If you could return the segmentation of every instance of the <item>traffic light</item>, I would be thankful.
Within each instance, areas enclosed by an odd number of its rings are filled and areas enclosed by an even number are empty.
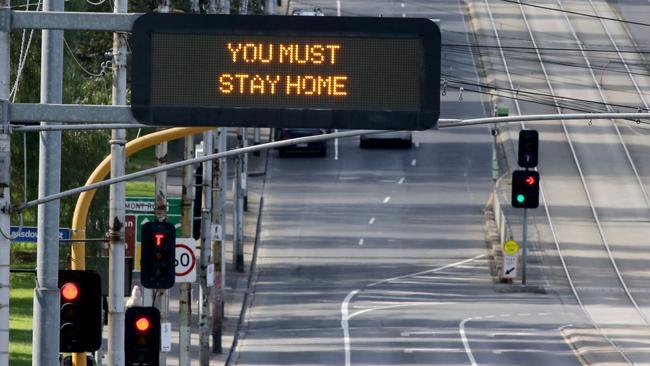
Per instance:
[[[538,162],[538,132],[535,130],[521,130],[519,134],[518,153],[518,166],[525,168],[533,168],[537,166]]]
[[[175,228],[173,224],[168,222],[147,222],[142,226],[141,235],[142,239],[141,252],[141,283],[145,288],[156,289],[167,289],[173,287],[175,280]]]
[[[60,290],[60,352],[94,352],[100,348],[102,341],[102,308],[101,279],[98,273],[93,271],[73,270],[58,270],[58,286]]]
[[[160,342],[161,335],[160,314],[159,310],[153,307],[131,307],[126,310],[125,319],[125,366],[159,366]]]
[[[513,171],[512,178],[512,197],[511,195],[512,206],[518,208],[537,208],[539,204],[539,173],[535,171],[516,170],[518,171]]]

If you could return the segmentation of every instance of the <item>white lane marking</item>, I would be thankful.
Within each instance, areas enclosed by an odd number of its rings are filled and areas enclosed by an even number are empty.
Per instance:
[[[373,217],[369,220],[368,224],[370,225],[373,225],[375,221],[375,217]]]
[[[334,141],[335,152],[335,156],[334,159],[337,160],[339,159],[339,140],[337,137]],[[338,129],[335,129],[334,131],[335,133],[338,132]]]
[[[493,332],[495,333],[490,333],[489,332],[488,337],[492,338],[504,336],[508,337],[513,336],[538,336],[538,334],[527,332]]]
[[[384,198],[383,203],[388,203],[390,201],[391,197],[389,196],[388,196]]]
[[[349,313],[348,306],[351,299],[361,290],[355,290],[348,293],[341,305],[341,328],[343,329],[344,341],[345,365],[350,366],[350,346],[349,319]]]
[[[477,364],[470,347],[465,331],[465,324],[469,321],[475,319],[473,318],[467,318],[460,322],[459,327],[459,332],[463,345],[471,366],[477,366]]]
[[[400,185],[402,185],[404,183],[405,179],[403,176],[402,179],[401,177],[397,184]]]
[[[443,332],[437,331],[411,331],[413,332],[404,331],[399,334],[403,337],[408,337],[412,335],[430,335],[443,334]]]
[[[336,0],[337,10],[337,16],[341,17],[341,2],[340,0]]]
[[[358,180],[362,177],[352,176],[350,177],[340,177],[337,179],[342,180]]]
[[[348,307],[350,302],[356,294],[357,294],[362,290],[358,289],[348,293],[341,305],[341,327],[343,331],[344,350],[345,358],[345,366],[350,366],[350,343],[349,320],[350,319]],[[487,255],[483,254],[478,256],[429,270],[411,274],[412,275],[416,275],[434,272],[442,270],[459,265],[465,264],[467,263],[486,256]],[[405,275],[387,279],[381,280],[366,286],[367,287],[375,286],[396,279],[408,277],[410,275]],[[371,311],[375,309],[369,309],[362,311],[365,312]],[[357,316],[359,313],[355,313]]]
[[[414,144],[415,148],[419,148],[420,147],[420,143],[418,141],[414,142]]]
[[[404,353],[425,352],[462,352],[463,350],[459,348],[407,348],[403,350]]]
[[[381,183],[392,183],[397,182],[393,179],[382,179],[378,181]]]
[[[446,269],[450,268],[476,260],[486,256],[486,254],[482,254],[472,258],[450,264],[430,270],[399,276],[379,281],[368,285],[367,287],[373,287],[385,283],[406,278],[413,276],[420,275],[442,271]],[[416,282],[419,283],[421,282]]]
[[[416,166],[417,161],[415,160],[417,159],[413,159],[411,162],[411,166]]]
[[[376,299],[397,300],[407,300],[416,301],[428,301],[433,300],[433,298],[417,297],[411,297],[403,296],[405,297],[395,296],[391,296],[371,295],[360,295],[356,298],[361,299]]]
[[[364,244],[364,239],[362,238],[360,239],[359,240],[358,245],[361,246],[365,245]]]
[[[405,3],[403,1],[401,4],[402,9],[403,8],[405,7]]]

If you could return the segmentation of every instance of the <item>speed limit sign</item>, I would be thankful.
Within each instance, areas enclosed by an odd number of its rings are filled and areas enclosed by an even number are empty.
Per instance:
[[[176,238],[175,261],[175,270],[176,274],[175,283],[192,283],[196,281],[196,257],[195,253],[196,249],[196,240],[193,238]]]

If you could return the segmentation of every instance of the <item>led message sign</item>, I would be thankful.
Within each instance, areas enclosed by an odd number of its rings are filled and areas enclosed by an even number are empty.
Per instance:
[[[178,126],[197,125],[243,126],[394,129],[399,130],[434,128],[439,114],[440,34],[436,24],[426,19],[200,15],[180,14],[148,14],[139,18],[134,27],[132,86],[132,112],[141,123]]]

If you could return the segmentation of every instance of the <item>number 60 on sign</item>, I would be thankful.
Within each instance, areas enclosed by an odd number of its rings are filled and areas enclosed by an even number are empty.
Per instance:
[[[175,283],[192,283],[196,281],[196,257],[195,253],[196,249],[196,240],[192,238],[176,238],[175,261],[175,270],[176,274]]]

